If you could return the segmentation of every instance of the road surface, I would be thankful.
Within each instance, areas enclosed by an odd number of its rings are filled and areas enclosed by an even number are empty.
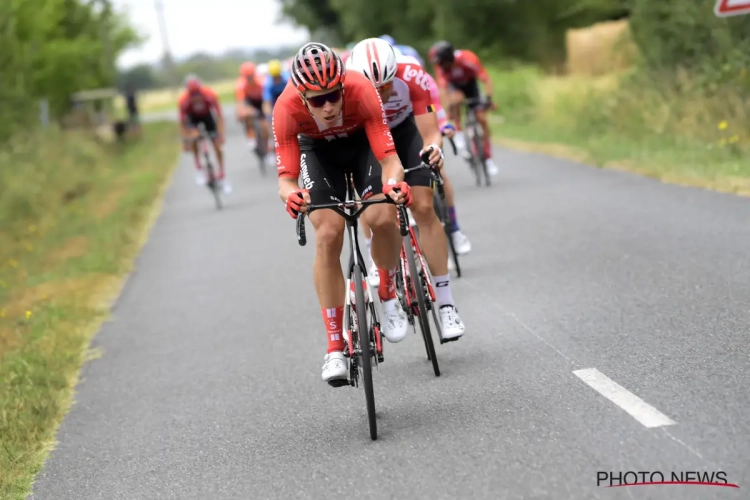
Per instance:
[[[166,196],[166,205],[108,322],[93,342],[104,354],[84,367],[72,410],[59,429],[59,442],[34,486],[34,500],[142,499],[459,499],[745,499],[750,485],[750,327],[749,199],[668,185],[627,173],[600,170],[535,154],[494,150],[503,179],[490,189],[475,187],[466,166],[453,158],[447,164],[457,189],[459,223],[472,240],[473,252],[461,260],[465,277],[453,280],[457,303],[468,330],[462,341],[437,347],[443,376],[434,378],[419,336],[386,348],[386,361],[374,378],[380,439],[369,441],[363,390],[330,388],[320,380],[325,338],[311,280],[314,245],[297,246],[293,224],[277,197],[274,177],[262,178],[235,125],[226,146],[234,189],[220,214],[206,190],[195,185],[190,159],[184,157]],[[630,471],[674,473],[723,471],[740,489],[705,486],[644,486],[606,489],[596,478],[603,471],[617,475]]]

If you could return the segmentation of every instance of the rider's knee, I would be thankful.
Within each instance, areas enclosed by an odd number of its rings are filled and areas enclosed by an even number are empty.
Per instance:
[[[397,215],[395,206],[391,205],[376,205],[368,208],[369,213],[367,219],[367,223],[373,234],[388,234],[397,230]]]
[[[424,224],[429,222],[437,216],[434,211],[433,190],[413,188],[412,191],[412,195],[413,201],[410,207],[410,211],[411,211],[418,224]]]
[[[315,233],[316,245],[319,253],[324,254],[329,254],[333,255],[338,259],[340,253],[343,246],[344,236],[344,228],[342,223],[330,218],[326,218],[319,223],[315,229]]]

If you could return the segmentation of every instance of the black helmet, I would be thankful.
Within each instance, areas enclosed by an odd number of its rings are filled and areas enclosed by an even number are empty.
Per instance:
[[[454,49],[453,45],[447,41],[439,41],[432,46],[428,54],[430,61],[434,64],[451,63],[455,60]]]

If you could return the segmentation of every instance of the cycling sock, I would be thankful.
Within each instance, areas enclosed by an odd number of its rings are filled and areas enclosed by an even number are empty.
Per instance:
[[[455,207],[448,207],[447,209],[451,225],[450,232],[452,233],[456,232],[460,230],[460,228],[457,222]]]
[[[378,272],[380,279],[378,290],[378,294],[381,301],[387,301],[396,298],[396,292],[395,279],[396,269],[389,271],[378,268]]]
[[[368,256],[371,262],[373,261],[371,251],[371,243],[372,239],[370,238],[365,238],[365,240],[367,251]]]
[[[450,283],[450,274],[442,276],[434,276],[435,289],[436,299],[439,307],[448,306],[448,305],[453,306],[454,304]]]
[[[343,323],[343,306],[332,308],[321,308],[322,314],[326,327],[328,342],[328,353],[335,352],[339,352],[343,351],[345,347],[342,333]]]

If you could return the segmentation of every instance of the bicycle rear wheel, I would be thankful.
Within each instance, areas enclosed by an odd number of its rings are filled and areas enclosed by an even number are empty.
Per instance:
[[[485,186],[489,186],[491,182],[487,168],[486,155],[484,149],[484,139],[480,128],[476,122],[474,124],[474,133],[473,138],[474,144],[474,148],[477,152],[476,156],[478,164],[476,165],[478,170],[477,174],[478,186],[479,184],[479,171],[481,171],[484,181]]]
[[[207,169],[208,175],[208,186],[211,190],[215,200],[215,205],[217,210],[221,210],[223,207],[221,198],[220,193],[220,187],[215,175],[213,166],[206,152]]]
[[[377,425],[375,409],[374,391],[372,377],[372,354],[370,334],[370,329],[367,320],[367,312],[364,291],[362,287],[362,272],[359,265],[354,265],[354,272],[357,324],[356,341],[359,345],[362,375],[364,387],[369,425],[370,436],[372,440],[377,440]]]
[[[428,356],[432,364],[435,376],[440,376],[440,370],[431,334],[428,315],[427,302],[424,292],[423,277],[419,274],[416,264],[416,256],[409,237],[405,245],[406,249],[409,272],[411,279],[411,285],[416,291],[419,313],[418,318]],[[428,272],[425,269],[421,272]]]

